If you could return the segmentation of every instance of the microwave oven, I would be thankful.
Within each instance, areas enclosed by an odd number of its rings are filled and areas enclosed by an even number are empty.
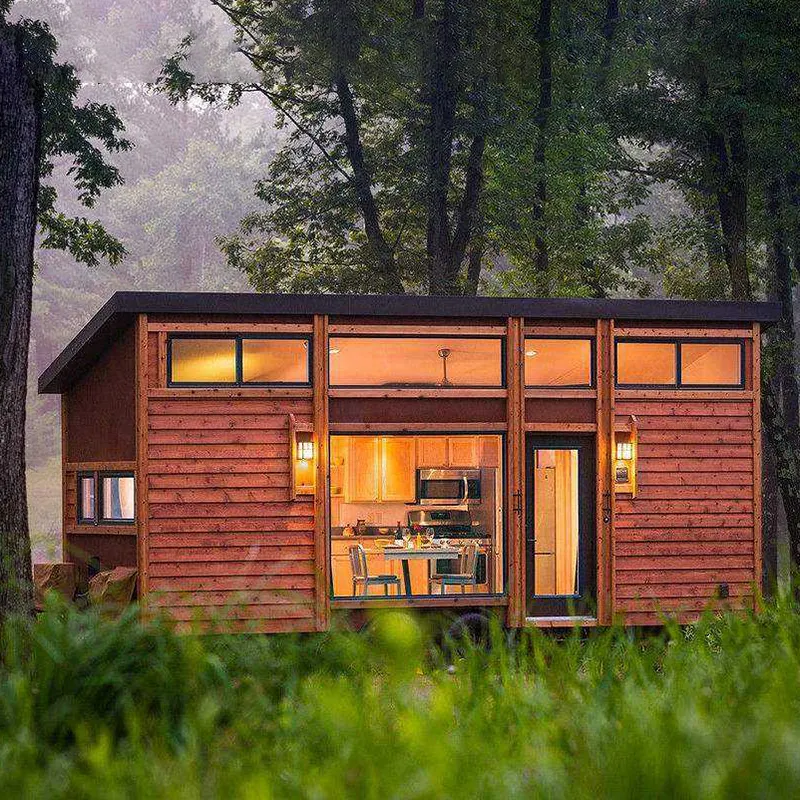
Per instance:
[[[421,505],[448,505],[446,506],[481,503],[481,472],[477,469],[417,469],[417,503]]]

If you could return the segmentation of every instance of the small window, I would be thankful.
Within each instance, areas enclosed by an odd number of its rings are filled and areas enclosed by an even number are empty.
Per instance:
[[[525,338],[525,385],[533,387],[589,387],[593,385],[592,368],[592,340],[588,338]]]
[[[309,363],[309,341],[305,339],[256,338],[242,340],[242,379],[244,383],[297,384],[308,384],[310,370]]]
[[[677,386],[677,345],[673,342],[645,342],[619,341],[616,348],[617,370],[617,381],[618,385],[641,386]]]
[[[236,340],[232,338],[173,338],[170,343],[171,383],[176,384],[236,384]]]
[[[442,388],[465,387],[482,388],[503,386],[503,348],[501,338],[453,337],[434,336],[424,337],[381,336],[377,337],[331,337],[330,342],[330,382],[332,386],[357,387],[421,387]]]
[[[169,345],[170,376],[168,384],[189,386],[254,384],[265,385],[310,385],[310,339],[306,337],[284,337],[278,336],[245,338],[240,336],[196,338],[175,336],[171,339]]]
[[[712,386],[742,386],[742,343],[727,343],[685,342],[680,344],[681,356],[681,385]]]
[[[114,475],[101,475],[101,522],[133,522],[135,515],[135,492],[133,475],[127,474],[118,474]]]
[[[96,521],[96,480],[94,474],[80,474],[78,477],[78,505],[77,514],[79,523],[87,523],[94,524]]]

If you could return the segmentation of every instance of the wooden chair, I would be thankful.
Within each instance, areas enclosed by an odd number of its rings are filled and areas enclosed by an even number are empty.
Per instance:
[[[441,595],[446,594],[446,586],[460,586],[463,595],[468,585],[477,586],[477,564],[479,549],[478,544],[474,542],[463,545],[459,555],[457,572],[449,574],[443,573],[431,573],[429,580],[429,593],[433,593],[433,585],[437,583],[441,585]]]
[[[359,584],[362,588],[361,593],[363,597],[368,595],[369,585],[382,585],[384,589],[384,595],[389,595],[389,585],[397,587],[397,594],[400,593],[400,578],[393,574],[385,574],[370,576],[368,570],[366,552],[362,544],[355,544],[348,548],[349,557],[351,565],[353,578],[353,597],[357,594],[356,590]]]

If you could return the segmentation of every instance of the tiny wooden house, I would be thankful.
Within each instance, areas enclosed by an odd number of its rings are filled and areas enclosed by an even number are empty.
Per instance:
[[[659,624],[665,611],[687,621],[711,603],[748,608],[761,578],[760,327],[778,318],[775,305],[750,303],[624,300],[116,293],[41,376],[39,391],[62,394],[63,553],[84,569],[137,566],[139,599],[182,620],[225,618],[234,626],[261,631],[325,631],[336,612],[373,607],[495,609],[510,626],[584,624]]]

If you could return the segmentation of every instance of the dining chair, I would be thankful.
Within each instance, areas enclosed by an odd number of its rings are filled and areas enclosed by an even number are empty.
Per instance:
[[[439,584],[441,588],[441,595],[446,594],[446,586],[460,586],[463,595],[468,585],[477,586],[477,564],[479,549],[477,542],[469,542],[462,547],[459,554],[457,572],[453,573],[431,573],[429,580],[429,593],[433,594],[433,584]]]
[[[357,594],[356,590],[359,584],[362,588],[361,593],[364,597],[368,595],[369,586],[374,585],[383,586],[385,595],[389,595],[389,586],[396,586],[398,595],[400,591],[400,580],[398,576],[391,574],[369,575],[366,552],[362,544],[355,544],[348,548],[349,557],[352,570],[352,589],[353,597]]]

